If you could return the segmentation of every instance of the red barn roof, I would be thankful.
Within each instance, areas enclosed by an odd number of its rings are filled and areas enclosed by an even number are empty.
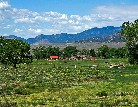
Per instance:
[[[60,57],[56,56],[50,56],[50,59],[58,59]]]

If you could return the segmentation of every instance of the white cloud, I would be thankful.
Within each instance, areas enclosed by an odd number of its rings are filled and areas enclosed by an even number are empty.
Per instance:
[[[0,28],[4,29],[9,29],[13,27],[13,25],[7,25]]]
[[[0,4],[0,11],[2,9],[6,9],[10,7],[11,7],[9,3],[7,1],[3,2],[5,1],[1,1]]]
[[[47,32],[47,34],[57,34],[61,33],[61,30],[55,29],[45,29],[45,32]]]
[[[37,29],[29,28],[29,30],[27,31],[32,32],[35,34],[39,34],[43,33],[43,30],[41,29]]]
[[[19,33],[23,31],[23,30],[17,28],[13,31],[16,33]]]
[[[36,12],[25,9],[20,9],[12,8],[8,2],[1,1],[0,4],[0,28],[4,28],[4,27],[6,23],[7,27],[6,25],[5,29],[9,29],[3,33],[7,33],[9,30],[9,34],[15,34],[19,36],[21,35],[22,36],[26,35],[29,37],[34,37],[40,34],[50,34],[63,33],[61,32],[68,33],[77,33],[93,27],[97,27],[110,26],[110,25],[115,26],[121,26],[121,24],[125,21],[132,21],[138,18],[138,6],[100,6],[94,9],[93,10],[91,14],[82,16],[78,15],[71,15],[63,14],[56,12]],[[9,25],[15,25],[13,26],[7,26]],[[4,23],[3,25],[1,24]]]
[[[138,6],[100,6],[99,8],[98,6],[95,10],[95,14],[96,12],[99,16],[99,18],[104,19],[115,21],[126,21],[130,20],[130,21],[134,20],[138,18],[137,13],[138,15],[138,11],[136,10],[138,10]]]
[[[21,18],[19,19],[15,19],[15,21],[13,22],[18,23],[34,23],[36,22],[29,18]]]
[[[4,34],[1,36],[8,36],[8,34]]]

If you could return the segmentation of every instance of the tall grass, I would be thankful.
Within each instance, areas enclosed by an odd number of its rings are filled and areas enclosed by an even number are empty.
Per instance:
[[[138,96],[138,80],[137,82],[138,74],[138,66],[134,66],[127,64],[126,59],[114,59],[110,60],[95,60],[97,62],[84,60],[80,61],[48,61],[44,60],[34,61],[31,65],[19,64],[17,70],[11,67],[5,68],[0,68],[0,106],[6,107],[9,106],[21,106],[25,107],[30,106],[61,107],[88,107],[90,106],[95,107],[102,106],[100,107],[113,106],[137,106]],[[111,64],[115,64],[122,63],[126,68],[109,68],[109,66],[106,62]]]

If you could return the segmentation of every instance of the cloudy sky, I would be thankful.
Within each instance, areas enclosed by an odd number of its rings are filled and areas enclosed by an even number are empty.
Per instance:
[[[0,0],[0,35],[4,36],[9,35],[15,35],[26,38],[34,37],[40,34],[49,34],[68,33],[78,33],[85,30],[95,27],[112,26],[121,26],[124,21],[133,21],[138,18],[138,0]]]

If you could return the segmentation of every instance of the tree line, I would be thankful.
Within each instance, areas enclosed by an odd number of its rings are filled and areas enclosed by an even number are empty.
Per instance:
[[[61,51],[59,47],[54,47],[50,46],[46,48],[45,46],[41,46],[36,48],[37,49],[33,49],[32,54],[33,52],[33,57],[36,59],[43,59],[50,58],[50,56],[56,55],[64,59],[69,58],[72,56],[83,56],[81,55],[90,56],[97,57],[105,59],[112,58],[127,58],[128,54],[127,48],[126,47],[116,48],[111,48],[106,45],[104,45],[99,48],[95,50],[93,49],[85,49],[79,50],[74,46],[68,46],[62,50]]]

